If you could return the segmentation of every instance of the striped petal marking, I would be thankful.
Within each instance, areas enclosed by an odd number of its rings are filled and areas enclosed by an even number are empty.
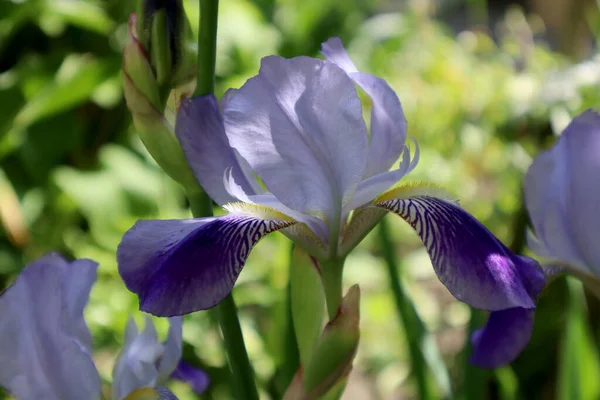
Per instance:
[[[280,213],[258,206],[245,204],[229,205],[228,210],[235,213],[220,217],[183,220],[170,220],[138,221],[124,236],[117,252],[119,271],[127,287],[139,296],[142,310],[158,316],[168,316],[181,315],[213,307],[229,294],[243,267],[250,251],[261,238],[269,233],[294,225],[296,221]]]
[[[515,255],[478,221],[452,201],[452,197],[442,190],[432,186],[404,186],[390,191],[379,197],[374,205],[397,214],[410,224],[422,240],[431,259],[434,269],[440,280],[456,298],[476,308],[493,311],[516,307],[531,309],[535,308],[535,299],[544,286],[544,275],[538,263],[530,258]]]

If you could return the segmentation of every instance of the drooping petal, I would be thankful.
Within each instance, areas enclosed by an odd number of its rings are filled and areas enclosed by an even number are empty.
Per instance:
[[[25,400],[43,399],[56,400],[77,400],[96,399],[100,393],[100,379],[90,355],[83,342],[89,341],[89,333],[83,321],[83,310],[96,275],[97,264],[89,260],[79,260],[70,264],[56,254],[49,254],[28,265],[21,273],[13,285],[0,296],[0,382],[0,386],[7,388],[15,397]]]
[[[138,221],[124,236],[117,250],[117,257],[119,272],[129,290],[137,294],[140,299],[140,308],[144,311],[160,316],[181,315],[213,307],[229,294],[237,278],[252,247],[266,234],[292,225],[296,222],[283,215],[274,211],[264,211],[255,206],[255,215],[228,215],[223,217],[181,220],[172,220]]]
[[[521,353],[528,343],[530,339],[534,322],[534,311],[521,308],[512,308],[504,310],[492,312],[485,326],[474,332],[471,339],[474,349],[469,362],[483,368],[495,368],[510,363]]]
[[[440,280],[456,298],[478,309],[494,311],[517,307],[531,309],[535,307],[535,300],[544,285],[544,275],[538,263],[533,259],[515,255],[478,221],[437,189],[412,187],[394,189],[378,199],[376,206],[389,210],[399,215],[410,224],[422,240],[431,259],[434,269]],[[431,197],[435,195],[443,197]]]
[[[259,193],[260,189],[245,161],[241,159],[231,147],[225,134],[223,122],[215,96],[211,94],[184,100],[181,104],[178,112],[175,131],[191,168],[203,188],[215,202],[221,205],[235,200],[225,189],[223,185],[223,177],[226,171],[230,170],[236,181],[245,192],[252,194]]]
[[[195,368],[192,366],[182,361],[181,360],[172,374],[171,377],[177,380],[179,380],[188,384],[196,394],[201,395],[207,388],[210,383],[210,379],[207,373],[199,368]]]
[[[263,58],[259,75],[247,81],[230,99],[224,113],[226,132],[232,146],[237,149],[261,178],[270,192],[286,206],[302,213],[327,219],[335,215],[339,218],[341,204],[352,196],[363,175],[366,161],[367,135],[360,102],[353,83],[339,67],[331,63],[305,57],[294,58],[289,60],[274,56]]]
[[[384,80],[369,74],[358,72],[344,48],[340,38],[334,37],[323,43],[321,52],[327,59],[342,68],[356,84],[362,88],[372,99],[371,124],[371,137],[368,150],[368,159],[364,177],[368,178],[388,171],[401,155],[406,138],[406,121],[401,104],[396,94]]]

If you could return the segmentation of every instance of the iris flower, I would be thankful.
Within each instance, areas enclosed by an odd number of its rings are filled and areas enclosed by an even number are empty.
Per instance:
[[[598,207],[600,203],[600,115],[594,111],[589,110],[573,119],[552,148],[536,157],[528,171],[525,180],[525,198],[527,207],[535,233],[529,231],[528,242],[531,249],[544,259],[544,264],[551,265],[550,272],[567,271],[577,276],[600,296],[600,211]]]
[[[487,326],[474,335],[475,350],[472,361],[480,366],[491,367],[510,362],[527,344],[531,331],[536,298],[544,286],[544,276],[537,261],[513,254],[479,222],[460,207],[452,196],[432,185],[397,185],[402,178],[417,166],[418,146],[412,158],[406,142],[406,120],[398,97],[383,79],[358,71],[337,37],[323,43],[322,52],[326,60],[306,57],[286,58],[270,56],[263,59],[258,75],[250,79],[238,90],[229,90],[220,102],[211,94],[182,101],[178,112],[175,130],[189,164],[199,182],[212,199],[229,212],[226,216],[177,220],[140,220],[124,235],[117,254],[120,273],[127,287],[139,296],[141,309],[159,316],[179,315],[213,307],[229,294],[253,246],[264,236],[279,230],[320,262],[326,291],[325,277],[342,271],[332,272],[387,212],[395,213],[410,224],[424,243],[438,277],[456,298],[474,307],[492,312]],[[357,87],[369,96],[372,104],[369,130],[363,118],[363,108],[357,93]]]
[[[99,399],[101,395],[101,381],[92,358],[92,338],[83,317],[83,310],[88,301],[91,288],[96,278],[97,264],[91,260],[81,259],[69,263],[56,254],[49,254],[28,265],[19,276],[13,285],[0,295],[0,384],[19,400],[90,400]],[[139,334],[133,322],[129,323],[126,334],[125,345],[113,371],[113,399],[177,399],[172,393],[160,386],[176,369],[181,356],[182,322],[180,316],[170,319],[169,339],[163,344],[159,343],[152,323],[148,320],[145,331]]]

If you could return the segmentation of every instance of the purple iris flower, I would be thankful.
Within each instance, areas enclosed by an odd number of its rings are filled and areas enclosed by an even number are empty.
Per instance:
[[[266,234],[279,230],[324,264],[331,260],[343,259],[377,223],[388,210],[397,214],[410,224],[424,243],[438,277],[456,298],[474,307],[492,312],[489,324],[474,336],[473,362],[483,367],[492,367],[512,361],[527,344],[531,331],[536,298],[544,286],[544,275],[538,263],[530,258],[514,255],[478,221],[459,206],[454,198],[439,188],[426,184],[397,186],[398,181],[418,165],[418,146],[412,159],[406,141],[406,122],[399,99],[384,80],[357,70],[337,37],[323,43],[324,60],[306,57],[288,59],[272,56],[263,59],[258,75],[248,80],[240,89],[228,91],[220,103],[211,94],[183,101],[179,110],[175,130],[191,168],[199,182],[213,199],[230,213],[221,217],[178,220],[139,221],[124,236],[117,253],[120,273],[128,288],[139,296],[141,309],[160,316],[180,315],[215,306],[230,292],[252,247]],[[356,85],[371,98],[370,129],[366,125]]]
[[[549,150],[539,155],[528,170],[525,181],[525,195],[526,203],[535,233],[529,232],[528,243],[532,250],[544,259],[544,264],[550,265],[549,272],[567,271],[579,277],[589,287],[600,295],[600,213],[598,207],[600,203],[600,116],[596,111],[589,110],[574,118],[566,128],[555,145]]]
[[[57,254],[49,254],[28,265],[21,273],[13,285],[0,295],[0,385],[8,390],[17,398],[23,400],[45,399],[52,400],[95,400],[101,397],[101,382],[92,358],[92,339],[83,316],[83,311],[88,301],[91,288],[96,279],[97,263],[86,259],[80,259],[69,263]],[[124,348],[113,370],[113,396],[114,400],[151,398],[158,399],[177,399],[169,390],[159,387],[176,369],[181,356],[181,317],[170,318],[169,337],[165,344],[158,343],[152,323],[148,320],[145,331],[139,335],[133,321],[128,325]]]

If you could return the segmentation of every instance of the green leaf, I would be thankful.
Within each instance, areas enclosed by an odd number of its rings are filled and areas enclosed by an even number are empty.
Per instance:
[[[560,357],[557,388],[559,400],[594,400],[600,398],[600,382],[596,377],[600,376],[599,355],[586,320],[585,300],[582,283],[572,278],[567,278],[569,294],[569,309],[566,322]]]

